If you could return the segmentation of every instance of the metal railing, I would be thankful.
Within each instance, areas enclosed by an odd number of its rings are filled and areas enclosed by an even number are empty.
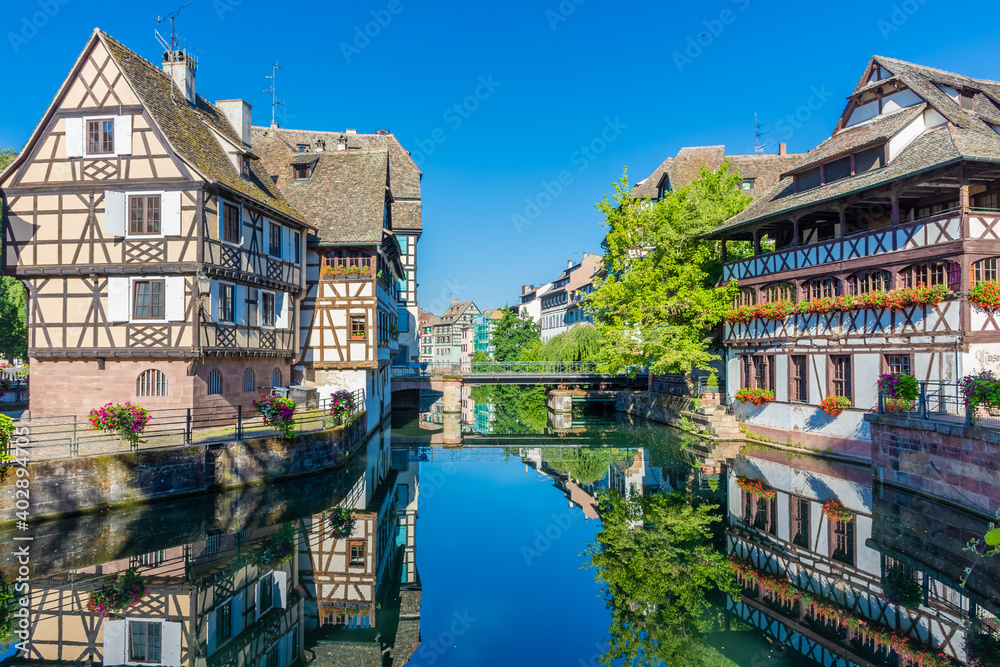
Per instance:
[[[984,407],[968,408],[965,401],[964,392],[957,382],[927,381],[919,383],[920,392],[918,398],[912,402],[888,398],[883,391],[879,393],[877,412],[881,414],[896,414],[921,419],[946,422],[984,429],[1000,430],[1000,409]]]
[[[665,395],[683,397],[699,397],[704,394],[724,393],[725,378],[718,378],[717,384],[709,384],[709,377],[694,378],[690,388],[683,374],[656,375],[651,382],[651,392]]]
[[[614,374],[602,372],[597,362],[579,361],[554,362],[542,361],[514,361],[508,362],[490,361],[476,362],[469,361],[456,363],[446,362],[429,362],[420,364],[419,367],[392,367],[392,378],[423,378],[444,375],[478,375],[501,376],[535,375],[556,376],[579,375],[612,376],[623,376],[628,375],[645,376],[647,372],[645,368],[638,367],[622,373]]]
[[[279,436],[278,429],[264,423],[262,416],[252,403],[212,407],[149,410],[150,420],[137,445],[132,447],[114,434],[92,429],[87,415],[78,415],[19,419],[14,423],[22,437],[15,436],[15,444],[26,453],[29,461],[54,460],[132,451],[214,445],[236,441]],[[297,406],[294,418],[294,430],[296,434],[320,432],[341,425],[347,426],[343,435],[352,439],[359,437],[351,427],[360,421],[366,423],[365,392],[360,389],[352,392],[354,408],[341,415],[331,415],[331,399],[326,399],[311,407]]]
[[[22,381],[27,382],[29,377],[29,367],[6,367],[4,368],[0,368],[0,380],[11,382],[17,382]]]

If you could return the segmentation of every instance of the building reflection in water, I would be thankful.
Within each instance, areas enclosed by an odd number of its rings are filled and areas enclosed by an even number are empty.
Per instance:
[[[344,470],[264,489],[253,489],[135,511],[126,510],[50,524],[40,539],[53,548],[31,582],[28,654],[9,657],[7,664],[86,662],[108,665],[143,664],[170,667],[286,667],[294,663],[369,664],[358,658],[370,656],[374,664],[405,664],[420,642],[420,582],[415,559],[415,524],[419,493],[418,461],[410,461],[405,450],[392,452],[388,428],[375,436]],[[139,603],[109,619],[90,612],[86,606],[93,592],[132,567],[142,576],[146,593]],[[350,507],[355,526],[349,537],[333,539],[329,519],[333,509]],[[202,527],[202,538],[170,543],[167,536]],[[151,521],[150,510],[170,513],[166,522],[161,516]],[[264,547],[277,557],[264,563]],[[109,550],[122,555],[111,559],[100,557]],[[17,575],[5,570],[7,582]]]

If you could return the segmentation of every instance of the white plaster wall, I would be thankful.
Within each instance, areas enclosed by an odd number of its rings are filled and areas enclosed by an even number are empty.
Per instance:
[[[883,98],[883,115],[905,108],[914,106],[924,101],[911,90],[905,89]]]
[[[889,140],[888,159],[891,163],[907,146],[925,130],[924,116],[921,114],[916,117],[894,136]]]
[[[786,381],[789,376],[789,359],[787,355],[779,355],[775,357],[775,400],[781,402],[788,402],[789,398],[790,382]]]
[[[854,395],[853,406],[860,409],[871,409],[877,407],[877,384],[880,371],[880,355],[876,353],[856,353],[853,357],[854,384],[853,391]]]
[[[870,439],[869,424],[862,419],[866,411],[854,409],[845,411],[837,417],[831,417],[817,406],[774,402],[760,406],[734,401],[733,410],[739,421],[780,429],[825,435],[830,436],[866,440]]]

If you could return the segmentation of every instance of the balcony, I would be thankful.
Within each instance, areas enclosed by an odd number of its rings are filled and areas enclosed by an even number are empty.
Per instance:
[[[321,278],[325,280],[363,280],[368,281],[372,280],[375,274],[373,259],[369,257],[359,257],[347,258],[325,257],[320,272]]]
[[[249,274],[260,279],[298,287],[300,278],[300,267],[298,263],[288,261],[217,240],[210,239],[205,241],[205,261],[216,273],[225,277],[247,279],[248,276],[239,274]]]
[[[722,280],[742,280],[824,265],[965,240],[1000,240],[1000,211],[971,209],[964,215],[955,209],[919,220],[876,229],[818,243],[796,246],[749,258],[726,263],[723,267]]]

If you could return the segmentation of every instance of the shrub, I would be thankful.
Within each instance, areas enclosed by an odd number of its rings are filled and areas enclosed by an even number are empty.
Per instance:
[[[768,403],[774,400],[774,392],[763,389],[755,389],[743,388],[735,394],[736,400],[746,403],[748,402],[758,406],[764,404]]]
[[[959,382],[963,392],[967,409],[973,409],[980,407],[1000,408],[1000,380],[993,371],[985,370],[963,377]]]
[[[883,597],[888,602],[910,608],[918,608],[923,602],[924,596],[922,588],[919,584],[905,567],[896,567],[889,570],[885,575],[883,589]]]
[[[138,573],[138,567],[133,567],[118,574],[99,589],[91,592],[87,604],[87,609],[92,613],[108,618],[119,615],[140,602],[143,597],[148,594],[143,577]]]
[[[352,510],[346,507],[337,507],[331,513],[329,521],[332,536],[336,539],[344,539],[350,537],[353,531],[355,523]]]
[[[827,395],[819,405],[820,408],[829,415],[835,417],[841,414],[843,411],[851,406],[851,402],[847,397],[834,395]]]
[[[911,375],[899,373],[899,374],[881,374],[878,381],[878,389],[886,398],[910,401],[916,400],[919,395],[919,384],[916,378]]]
[[[123,404],[109,403],[97,409],[91,410],[89,414],[89,421],[92,429],[115,433],[119,436],[122,442],[128,442],[133,448],[146,441],[139,439],[150,421],[150,416],[148,411],[140,406],[127,402]]]
[[[341,391],[332,395],[330,399],[330,415],[338,417],[354,411],[357,408],[354,396],[351,392]]]
[[[968,296],[969,302],[981,310],[994,311],[1000,308],[1000,282],[992,281],[984,281],[979,283],[971,289]]]
[[[825,516],[831,521],[837,521],[848,522],[854,519],[854,514],[848,510],[836,499],[830,499],[824,503],[822,510]]]
[[[296,403],[290,399],[279,397],[275,395],[269,395],[262,399],[253,401],[253,406],[262,414],[264,423],[277,429],[280,437],[287,438],[294,437],[294,415]]]

